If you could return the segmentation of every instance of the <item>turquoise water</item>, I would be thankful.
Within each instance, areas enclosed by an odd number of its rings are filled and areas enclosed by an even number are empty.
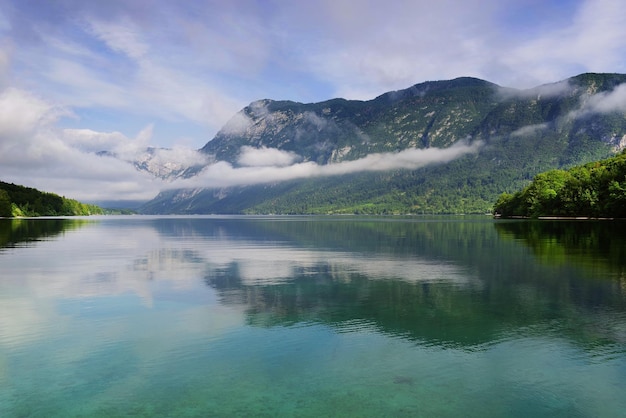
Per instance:
[[[626,417],[626,224],[585,222],[509,222],[480,217],[359,218],[355,217],[132,217],[65,219],[0,220],[0,417],[145,416],[324,416]]]

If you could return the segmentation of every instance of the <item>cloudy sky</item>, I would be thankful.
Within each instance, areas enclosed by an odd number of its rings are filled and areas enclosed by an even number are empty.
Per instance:
[[[336,97],[367,100],[387,91],[404,88],[425,81],[472,75],[504,86],[524,88],[557,81],[586,71],[626,73],[626,7],[621,0],[441,0],[437,1],[405,0],[231,0],[227,1],[113,0],[0,0],[0,180],[24,184],[79,199],[148,199],[163,187],[160,182],[116,160],[94,156],[93,151],[106,150],[130,154],[150,145],[173,148],[175,158],[187,158],[190,150],[202,147],[238,110],[255,100],[266,98],[314,102]],[[210,179],[219,185],[219,166],[211,172]],[[237,175],[227,166],[228,176]]]

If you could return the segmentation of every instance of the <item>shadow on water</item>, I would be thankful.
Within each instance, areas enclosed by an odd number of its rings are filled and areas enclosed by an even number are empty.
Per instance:
[[[17,219],[0,219],[0,252],[4,248],[10,248],[34,242],[45,240],[62,234],[66,231],[76,229],[81,227],[90,221],[82,219],[50,218],[27,219],[19,218]]]
[[[626,272],[626,247],[624,237],[626,237],[626,222],[620,221],[556,221],[540,220],[538,221],[503,221],[495,224],[496,229],[503,240],[512,239],[522,243],[532,250],[533,254],[543,263],[556,265],[568,262],[572,262],[583,268],[598,268],[610,274],[617,274],[624,276]]]

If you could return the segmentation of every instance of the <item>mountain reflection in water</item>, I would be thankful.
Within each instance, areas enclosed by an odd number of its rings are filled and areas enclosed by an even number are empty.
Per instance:
[[[625,224],[601,222],[558,222],[494,221],[477,217],[389,218],[260,217],[148,218],[131,219],[101,218],[121,246],[128,240],[138,250],[129,266],[120,266],[119,271],[99,271],[91,281],[110,281],[117,290],[127,284],[139,295],[148,292],[136,281],[154,279],[165,274],[168,280],[183,281],[200,274],[206,284],[216,291],[221,304],[244,308],[248,324],[264,327],[309,322],[323,323],[340,329],[342,324],[367,323],[382,332],[427,343],[472,348],[505,338],[511,329],[557,333],[575,336],[576,342],[593,346],[598,343],[625,343],[624,332],[611,329],[610,313],[626,311],[626,265]],[[81,227],[93,221],[64,219],[6,220],[0,224],[3,245],[35,241]],[[134,237],[154,242],[160,240],[186,243],[152,250],[149,245],[132,243]],[[595,278],[599,269],[603,272],[600,280]]]

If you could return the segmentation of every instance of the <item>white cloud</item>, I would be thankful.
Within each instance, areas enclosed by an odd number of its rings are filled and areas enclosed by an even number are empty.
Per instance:
[[[414,2],[390,2],[368,1],[356,9],[350,1],[323,1],[317,12],[303,7],[301,13],[291,11],[303,20],[305,16],[324,29],[318,37],[303,39],[307,46],[301,62],[321,79],[330,81],[335,89],[335,95],[349,98],[370,99],[386,91],[401,89],[422,81],[444,79],[467,75],[474,76],[485,75],[484,68],[493,62],[494,57],[487,51],[496,47],[497,39],[495,22],[490,21],[502,6],[499,2],[487,0],[479,3],[470,0],[466,2],[442,1],[436,3]]]
[[[52,105],[30,93],[13,88],[9,88],[0,93],[0,134],[8,139],[12,137],[22,137],[28,135],[37,125],[42,124],[47,125],[56,120],[62,114],[67,112],[63,109]]]
[[[505,99],[508,99],[512,97],[518,97],[528,99],[528,98],[543,99],[555,97],[569,93],[573,90],[569,80],[563,80],[558,82],[546,84],[527,89],[516,89],[503,87],[503,88],[498,89],[498,94]]]
[[[173,181],[167,188],[196,188],[200,187],[215,188],[239,185],[249,185],[315,177],[342,175],[351,173],[373,171],[384,171],[402,169],[415,169],[429,165],[449,162],[465,155],[479,152],[483,145],[479,140],[470,144],[466,143],[457,143],[448,148],[409,149],[395,153],[383,153],[371,154],[361,159],[325,165],[319,165],[313,162],[303,162],[285,166],[255,166],[234,168],[230,163],[222,161],[209,165],[195,178]],[[262,149],[261,154],[268,151]]]
[[[7,165],[20,165],[24,159],[41,158],[41,148],[46,147],[54,147],[54,139],[39,141],[35,140],[36,136],[40,134],[40,129],[48,129],[60,115],[67,113],[64,109],[54,106],[31,94],[14,88],[10,88],[0,92],[0,161]]]
[[[198,152],[197,150],[178,146],[167,149],[160,148],[152,150],[154,155],[151,157],[162,164],[176,164],[182,166],[190,166],[206,164],[209,162],[209,157],[205,154]]]
[[[612,91],[611,91],[592,94],[588,96],[583,96],[579,108],[570,112],[567,116],[572,119],[583,117],[586,115],[594,113],[626,112],[626,83],[616,86]]]
[[[115,145],[118,149],[126,143],[121,133],[103,134],[81,131],[63,131],[56,127],[57,119],[67,111],[22,90],[11,88],[0,93],[0,179],[71,197],[91,200],[103,196],[116,196],[121,199],[150,198],[159,191],[150,175],[140,173],[130,165],[114,158],[98,156],[86,151],[93,151],[100,145]],[[88,140],[92,138],[95,142],[90,144]]]
[[[128,138],[119,132],[113,132],[107,133],[94,131],[90,129],[65,129],[63,132],[63,136],[67,144],[82,151],[94,153],[109,150],[114,150],[121,146],[123,147]]]
[[[579,107],[568,114],[566,118],[573,119],[594,113],[626,112],[626,83],[617,86],[611,91],[597,93],[586,96],[582,96],[582,101]],[[544,97],[548,95],[556,95],[561,94],[567,91],[571,88],[568,83],[564,82],[539,87],[525,91],[507,91],[503,93],[516,95]],[[519,137],[532,135],[549,127],[547,123],[523,126],[511,133],[511,136]]]
[[[609,92],[603,92],[592,95],[584,104],[582,108],[582,112],[590,112],[607,113],[615,111],[626,112],[626,84],[621,84],[611,91]]]
[[[114,108],[127,110],[133,106],[133,101],[129,94],[130,87],[128,80],[119,81],[111,80],[108,75],[99,70],[95,70],[89,65],[69,59],[60,57],[52,57],[46,63],[46,69],[42,71],[46,86],[42,88],[50,95],[69,106],[81,108]]]
[[[429,165],[449,162],[465,155],[478,152],[483,145],[479,140],[471,144],[458,142],[447,148],[408,149],[395,153],[384,153],[370,154],[363,158],[357,160],[340,162],[340,163],[323,166],[322,173],[331,175],[367,171],[383,171],[399,169],[408,169],[412,170]]]
[[[304,117],[305,121],[312,125],[319,131],[323,129],[328,126],[329,122],[330,121],[319,116],[315,113],[311,111],[307,111],[304,113]]]
[[[252,167],[266,167],[268,166],[283,167],[290,165],[300,157],[295,153],[267,147],[256,148],[248,146],[243,146],[238,159],[240,165]]]
[[[233,135],[244,134],[252,125],[252,119],[250,118],[242,112],[238,112],[222,127],[221,132],[227,135]]]
[[[149,52],[149,47],[145,42],[141,40],[141,34],[142,30],[132,21],[127,16],[116,21],[89,20],[87,23],[88,27],[96,37],[102,40],[112,50],[125,55],[136,60],[143,58]]]
[[[416,2],[410,3],[368,1],[358,8],[345,1],[321,2],[320,11],[302,8],[301,14],[292,11],[296,16],[307,15],[313,23],[325,27],[317,38],[305,39],[307,55],[301,59],[319,79],[330,80],[339,95],[365,99],[386,91],[406,87],[421,81],[445,79],[468,75],[487,79],[502,85],[526,88],[563,79],[586,71],[613,72],[626,70],[622,55],[626,42],[626,17],[620,0],[587,0],[557,6],[551,2],[499,1],[444,1],[433,3]],[[546,15],[554,17],[544,22]],[[314,30],[305,25],[304,30]]]
[[[584,72],[622,72],[626,71],[622,55],[626,42],[626,16],[623,12],[623,3],[619,0],[586,0],[580,2],[570,22],[566,25],[552,27],[524,40],[519,40],[506,51],[501,51],[503,55],[502,62],[505,67],[519,74],[516,78],[533,81],[540,80],[544,81],[561,79]],[[526,75],[522,75],[520,69],[524,69]]]
[[[520,128],[512,132],[511,136],[515,137],[519,137],[530,136],[548,128],[549,125],[546,123],[540,123],[542,124],[528,125]]]

